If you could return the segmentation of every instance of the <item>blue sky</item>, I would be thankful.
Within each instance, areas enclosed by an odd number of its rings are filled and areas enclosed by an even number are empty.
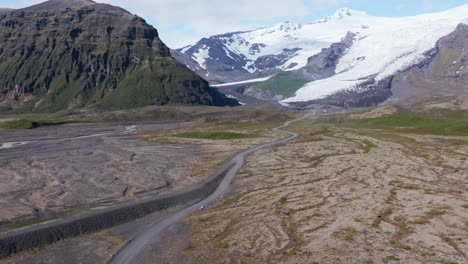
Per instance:
[[[332,15],[337,8],[344,7],[364,11],[371,15],[378,16],[390,16],[395,17],[408,16],[431,12],[437,12],[463,5],[468,4],[468,0],[130,0],[94,0],[120,6],[144,18],[158,29],[162,38],[170,47],[177,48],[194,42],[202,37],[228,32],[252,29],[286,21],[302,23],[311,22],[320,18]],[[19,8],[40,2],[43,0],[0,0],[0,7]]]
[[[393,17],[410,16],[424,13],[441,11],[466,4],[468,4],[468,0],[385,0],[350,0],[348,1],[336,1],[341,6],[345,6],[354,9],[364,11],[371,15],[378,16],[389,16]],[[309,6],[312,10],[316,10],[311,18],[318,16],[321,17],[331,13],[336,9],[336,5],[329,5],[325,8],[321,8],[309,1]]]

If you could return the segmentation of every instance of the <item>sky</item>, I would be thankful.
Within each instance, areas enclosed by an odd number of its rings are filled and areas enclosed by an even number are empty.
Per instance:
[[[395,17],[408,16],[432,12],[437,12],[463,5],[468,4],[468,0],[96,0],[94,1],[120,6],[144,18],[149,23],[157,28],[163,41],[171,48],[179,48],[194,43],[203,37],[230,32],[248,30],[271,25],[282,22],[308,23],[333,14],[339,8],[344,7],[364,11],[370,15]],[[19,8],[45,1],[43,0],[0,0],[0,7]]]

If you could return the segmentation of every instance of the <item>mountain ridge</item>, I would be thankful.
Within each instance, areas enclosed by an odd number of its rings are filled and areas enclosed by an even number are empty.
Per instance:
[[[378,17],[369,15],[364,12],[345,8],[339,9],[331,16],[305,24],[284,23],[249,31],[221,34],[205,38],[193,45],[178,50],[181,55],[175,57],[186,63],[191,68],[213,84],[234,83],[278,74],[279,78],[291,77],[290,72],[294,72],[306,66],[308,60],[341,41],[348,32],[356,35],[356,41],[334,62],[335,66],[332,76],[315,80],[307,80],[298,75],[293,81],[295,86],[300,85],[293,95],[289,94],[291,89],[286,89],[288,96],[276,97],[275,94],[263,93],[268,99],[283,100],[282,104],[320,100],[327,97],[342,98],[334,102],[342,106],[355,105],[355,91],[368,91],[376,100],[364,100],[362,105],[374,104],[391,96],[388,91],[392,76],[422,62],[428,58],[428,53],[436,44],[439,39],[449,34],[461,23],[468,23],[468,4],[445,11],[406,17]],[[354,94],[354,99],[349,102],[344,102],[344,94]]]
[[[26,11],[41,10],[46,9],[49,11],[65,8],[73,8],[80,7],[84,5],[92,5],[97,4],[97,3],[91,0],[49,0],[37,4],[22,8],[16,10],[22,11]]]
[[[345,36],[347,32],[361,28],[361,23],[353,23],[351,27],[339,30],[337,34],[322,33],[322,38],[329,40],[323,41],[318,41],[312,37],[306,38],[308,48],[296,47],[302,45],[301,35],[314,35],[314,30],[303,30],[312,25],[318,25],[324,28],[326,23],[330,23],[363,17],[370,17],[364,12],[347,8],[337,9],[334,15],[305,24],[300,24],[288,22],[278,23],[274,25],[250,30],[229,32],[203,38],[195,44],[172,50],[176,58],[203,77],[213,83],[223,83],[240,81],[270,76],[285,70],[294,70],[305,66],[307,59],[332,44],[340,41]],[[285,38],[283,43],[275,40]],[[264,35],[266,39],[261,40]]]
[[[173,58],[168,47],[162,42],[156,29],[146,23],[145,20],[119,7],[82,0],[65,1],[61,0],[52,0],[37,5],[0,14],[0,70],[2,74],[0,78],[0,106],[1,110],[30,111],[51,111],[87,107],[95,105],[109,108],[125,108],[152,105],[179,104],[236,105],[233,101],[222,96],[205,81]]]

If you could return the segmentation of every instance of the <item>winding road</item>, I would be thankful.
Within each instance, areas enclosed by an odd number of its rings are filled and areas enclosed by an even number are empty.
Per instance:
[[[197,203],[170,214],[155,222],[149,224],[143,228],[110,259],[109,264],[118,264],[135,263],[136,258],[141,255],[145,248],[151,244],[162,232],[173,224],[178,222],[184,217],[213,203],[224,195],[229,187],[233,179],[245,163],[245,158],[252,153],[259,150],[270,147],[290,141],[298,137],[298,134],[288,131],[282,129],[295,122],[303,120],[311,115],[307,113],[304,117],[289,121],[280,126],[273,128],[273,131],[284,133],[288,135],[288,137],[274,142],[263,144],[242,152],[238,154],[225,164],[224,168],[228,168],[227,174],[225,170],[218,171],[219,174],[226,173],[224,178],[219,185],[214,193]]]

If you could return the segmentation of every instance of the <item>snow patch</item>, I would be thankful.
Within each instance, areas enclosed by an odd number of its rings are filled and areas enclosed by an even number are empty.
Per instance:
[[[200,66],[202,68],[205,70],[206,70],[206,59],[210,58],[209,52],[210,48],[208,46],[204,45],[203,46],[203,47],[199,49],[196,53],[193,53],[192,57]]]
[[[227,49],[223,47],[223,49],[228,57],[235,61],[236,61],[231,55],[228,49]]]
[[[260,78],[254,79],[237,82],[226,83],[222,84],[213,84],[209,86],[216,87],[223,87],[237,85],[244,84],[257,83],[265,81],[271,78],[273,76],[268,76],[270,77]]]
[[[137,126],[135,125],[131,125],[133,126],[129,126],[125,127],[126,132],[129,133],[135,132],[137,130]]]
[[[16,147],[28,144],[29,143],[31,142],[25,141],[23,142],[12,142],[0,143],[0,150],[5,149],[13,148]]]
[[[192,46],[193,45],[189,45],[185,47],[184,46],[181,50],[181,53],[186,53],[186,51],[190,49]]]

